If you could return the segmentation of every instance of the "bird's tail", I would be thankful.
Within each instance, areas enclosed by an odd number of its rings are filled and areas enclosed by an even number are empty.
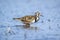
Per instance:
[[[13,18],[13,20],[21,20],[21,18]]]

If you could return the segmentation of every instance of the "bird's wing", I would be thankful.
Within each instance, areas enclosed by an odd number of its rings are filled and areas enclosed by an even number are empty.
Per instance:
[[[27,22],[30,22],[35,19],[35,16],[26,16],[21,19]]]

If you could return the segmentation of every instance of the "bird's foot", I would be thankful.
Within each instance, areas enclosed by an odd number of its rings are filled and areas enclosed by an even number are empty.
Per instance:
[[[30,28],[30,25],[24,25],[24,28]]]

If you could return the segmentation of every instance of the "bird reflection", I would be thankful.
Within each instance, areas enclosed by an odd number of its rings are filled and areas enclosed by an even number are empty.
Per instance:
[[[24,29],[34,30],[38,30],[40,28],[33,26],[31,26],[29,27],[25,25],[15,25],[16,27]]]

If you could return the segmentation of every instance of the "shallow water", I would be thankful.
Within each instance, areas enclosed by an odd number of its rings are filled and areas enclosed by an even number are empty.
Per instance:
[[[28,0],[30,1],[26,0],[0,0],[0,40],[60,40],[60,0]],[[42,15],[44,16],[40,16],[40,20],[36,23],[31,24],[31,27],[29,28],[25,28],[21,25],[23,25],[23,23],[18,21],[19,20],[13,20],[13,18],[17,18],[22,17],[28,15],[34,15],[36,11],[39,11],[41,14]]]

